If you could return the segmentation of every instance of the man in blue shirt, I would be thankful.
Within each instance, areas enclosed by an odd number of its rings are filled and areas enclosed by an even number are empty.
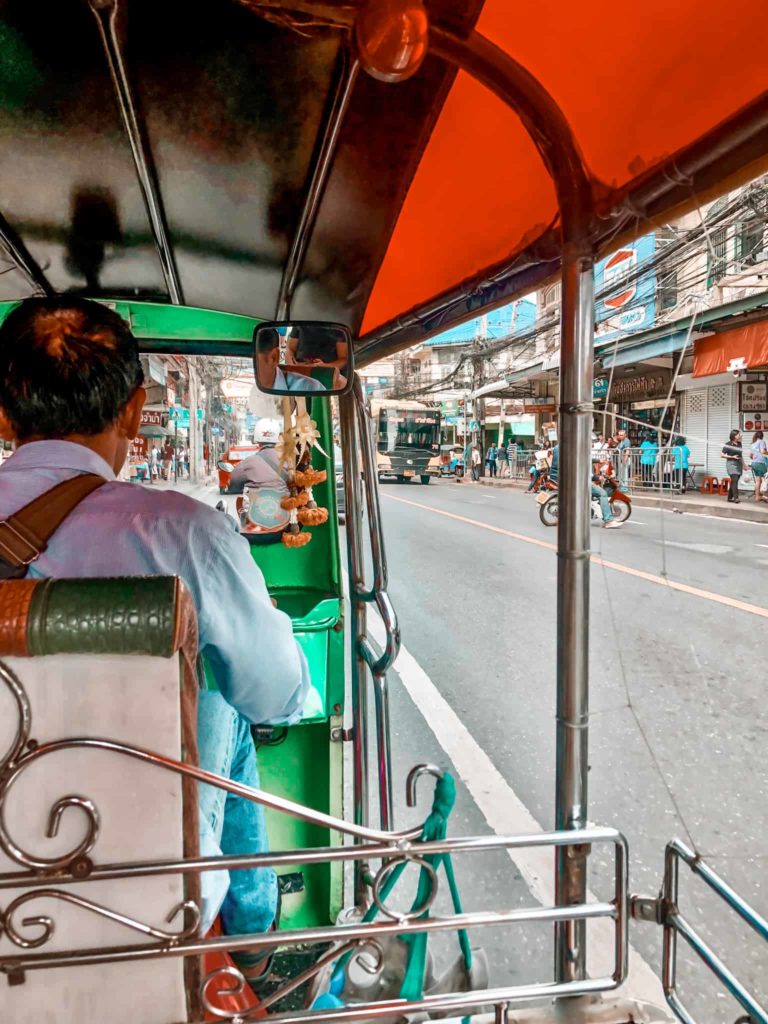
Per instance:
[[[615,520],[608,495],[604,488],[598,485],[593,477],[591,483],[591,496],[599,500],[604,527],[608,528],[618,528],[622,525]],[[552,458],[549,473],[550,480],[556,484],[558,483],[559,465],[559,443],[554,446],[552,453]]]
[[[280,355],[278,330],[273,328],[257,328],[254,332],[257,348],[257,357],[256,361],[259,386],[266,388],[271,388],[283,393],[288,392],[298,393],[319,392],[327,390],[321,382],[311,377],[281,368],[279,361]]]
[[[84,472],[102,476],[107,482],[83,500],[58,529],[27,575],[35,577],[94,577],[155,574],[180,576],[191,592],[198,614],[199,648],[214,673],[219,692],[200,692],[198,733],[201,767],[252,786],[259,786],[250,723],[291,723],[299,719],[309,687],[307,663],[293,636],[290,618],[272,606],[261,572],[252,559],[248,545],[226,515],[178,493],[132,486],[116,479],[138,430],[145,394],[137,344],[124,320],[102,304],[75,298],[28,299],[11,312],[0,329],[0,436],[17,443],[17,450],[0,470],[0,519],[4,519],[59,482]],[[223,926],[228,933],[265,931],[275,921],[278,885],[273,871],[233,871],[202,874],[204,926],[209,926],[221,906]],[[205,785],[200,788],[201,854],[262,852],[267,846],[262,807]]]

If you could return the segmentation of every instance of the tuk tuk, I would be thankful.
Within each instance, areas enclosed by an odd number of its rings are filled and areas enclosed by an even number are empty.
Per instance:
[[[190,403],[206,401],[217,360],[237,375],[258,362],[261,327],[291,339],[340,323],[348,356],[341,385],[302,391],[287,364],[261,389],[282,399],[286,436],[310,422],[312,438],[291,470],[312,477],[317,523],[291,522],[293,541],[250,548],[275,601],[288,615],[310,666],[312,693],[301,722],[284,729],[253,722],[262,788],[241,786],[198,767],[189,711],[212,669],[197,666],[193,609],[178,579],[15,581],[0,583],[0,892],[0,1016],[17,1024],[194,1024],[272,1019],[276,1024],[359,1021],[663,1020],[666,1008],[641,1004],[631,996],[630,927],[657,932],[667,1005],[684,1024],[694,1024],[675,979],[679,944],[698,955],[751,1021],[768,1024],[768,1011],[687,915],[679,887],[686,872],[766,942],[768,924],[693,848],[671,837],[655,892],[629,892],[630,845],[621,830],[593,824],[589,816],[589,510],[594,260],[660,217],[755,174],[768,160],[764,27],[754,4],[640,5],[606,43],[606,6],[475,0],[205,0],[197,4],[135,0],[5,0],[0,15],[6,52],[1,110],[9,169],[0,217],[3,316],[22,297],[72,291],[105,302],[129,323],[144,353],[190,360]],[[444,766],[392,764],[388,680],[402,636],[391,598],[379,500],[379,465],[367,400],[355,371],[558,277],[563,281],[558,543],[555,828],[538,834],[445,836],[453,783]],[[551,852],[556,897],[552,905],[462,910],[450,859],[533,848]],[[200,932],[200,875],[269,865],[279,870],[284,907],[280,930],[235,936]],[[258,855],[201,856],[196,831],[198,783],[266,807],[272,849]],[[477,937],[533,922],[552,927],[552,976],[484,979]],[[284,968],[274,991],[252,992],[229,954],[280,949]],[[340,534],[336,509],[332,403],[338,403],[347,532]],[[412,809],[428,777],[436,788],[431,812],[395,821],[393,792],[405,789]],[[459,957],[438,973],[426,941],[439,932],[458,936]],[[419,876],[416,898],[405,909],[392,903],[392,890],[408,866]],[[597,862],[608,865],[611,890],[592,897],[589,880]],[[588,957],[589,921],[601,927],[603,963]],[[454,913],[431,913],[438,890],[450,893]]]
[[[456,445],[449,444],[445,445],[441,445],[441,465],[440,476],[454,476],[460,479],[464,474],[464,448],[460,445]]]

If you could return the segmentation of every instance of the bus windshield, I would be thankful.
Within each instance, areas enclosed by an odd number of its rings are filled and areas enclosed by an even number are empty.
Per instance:
[[[440,412],[436,410],[412,410],[395,408],[380,410],[379,419],[378,450],[382,452],[391,452],[403,448],[439,451]]]

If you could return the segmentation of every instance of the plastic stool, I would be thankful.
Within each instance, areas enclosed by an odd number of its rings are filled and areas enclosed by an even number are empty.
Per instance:
[[[718,493],[723,496],[729,494],[730,484],[730,480],[726,477],[720,481]]]
[[[718,493],[719,481],[717,477],[713,476],[703,476],[700,489],[702,494],[714,494]]]

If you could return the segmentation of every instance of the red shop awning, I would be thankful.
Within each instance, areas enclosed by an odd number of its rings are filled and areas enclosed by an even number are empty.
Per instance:
[[[693,376],[700,377],[727,372],[738,369],[752,369],[768,365],[768,320],[766,320],[702,339],[695,342]]]

